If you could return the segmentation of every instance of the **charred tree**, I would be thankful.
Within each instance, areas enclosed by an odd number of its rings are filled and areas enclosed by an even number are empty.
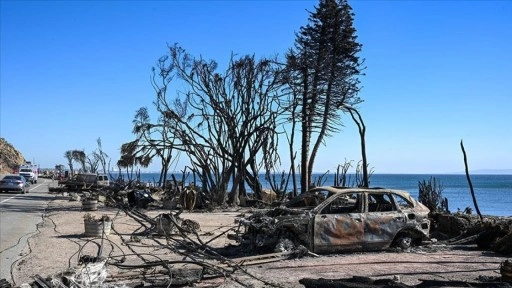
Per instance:
[[[88,171],[91,173],[96,173],[98,172],[98,168],[100,164],[100,160],[99,155],[95,150],[88,155],[86,156],[86,160],[88,168]]]
[[[64,157],[67,159],[69,168],[70,170],[70,177],[73,176],[74,171],[73,162],[73,155],[72,150],[69,150],[64,153]]]
[[[463,143],[462,139],[460,144],[464,159],[465,169],[466,176],[470,189],[475,209],[480,219],[481,220],[482,220],[482,216],[479,209],[474,191],[472,183],[470,178],[468,166],[467,162],[467,158]]]
[[[135,181],[134,171],[137,165],[140,165],[140,160],[142,159],[137,157],[132,153],[130,153],[122,149],[132,149],[131,142],[130,143],[126,143],[122,145],[121,150],[121,158],[116,162],[120,172],[118,178],[121,179],[121,170],[125,168],[126,172],[127,180],[129,185],[134,181]]]
[[[362,172],[362,181],[361,186],[364,187],[369,188],[369,178],[367,158],[366,151],[366,144],[365,139],[366,127],[363,120],[361,115],[358,110],[351,106],[345,105],[344,107],[348,110],[353,120],[357,125],[360,138],[361,152],[362,162],[361,166]]]
[[[97,142],[98,147],[96,152],[95,153],[100,165],[101,165],[103,172],[103,173],[107,173],[107,159],[109,158],[108,154],[107,154],[103,151],[101,138],[99,138],[98,137]]]
[[[177,157],[178,152],[175,148],[176,136],[174,132],[175,122],[171,119],[165,117],[164,113],[167,108],[167,97],[168,88],[174,76],[174,67],[168,64],[167,57],[162,57],[157,62],[157,66],[152,68],[152,72],[151,83],[156,95],[156,100],[152,102],[160,114],[156,122],[151,121],[147,107],[142,107],[138,109],[132,122],[134,126],[132,132],[137,138],[121,150],[133,155],[142,166],[146,167],[155,159],[160,160],[161,168],[158,183],[159,186],[165,187],[170,166]]]
[[[217,62],[191,57],[180,46],[169,46],[170,61],[175,68],[180,79],[184,81],[188,89],[177,101],[190,109],[180,115],[173,106],[167,105],[164,115],[177,123],[175,132],[183,146],[183,151],[191,158],[191,162],[203,171],[211,171],[211,163],[216,163],[219,169],[213,177],[222,181],[211,184],[221,188],[226,188],[230,178],[232,183],[229,199],[230,204],[237,204],[240,191],[244,194],[245,184],[258,178],[254,163],[261,163],[263,159],[272,159],[271,155],[275,155],[276,147],[268,143],[278,143],[272,140],[277,137],[276,121],[279,111],[277,103],[281,85],[278,79],[280,68],[276,61],[272,59],[255,60],[254,56],[232,57],[226,70],[222,73],[217,72]]]
[[[83,173],[87,172],[86,162],[87,156],[86,158],[86,153],[82,150],[72,150],[71,154],[72,154],[73,161],[74,161],[80,164],[82,168],[81,168]]]
[[[299,113],[299,118],[302,124],[301,183],[301,191],[305,192],[310,184],[315,160],[321,144],[325,142],[325,138],[339,131],[342,124],[340,113],[343,105],[354,105],[363,101],[357,96],[360,89],[358,77],[363,69],[362,62],[357,55],[361,50],[362,45],[358,43],[353,24],[354,13],[346,0],[321,0],[315,11],[310,13],[309,21],[310,23],[300,29],[295,42],[295,47],[287,55],[287,70],[290,74],[289,78],[289,84],[302,92]]]

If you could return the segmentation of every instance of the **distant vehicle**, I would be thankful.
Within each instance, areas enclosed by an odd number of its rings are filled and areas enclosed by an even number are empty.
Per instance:
[[[23,176],[19,175],[7,175],[5,176],[0,181],[0,192],[7,192],[11,191],[20,192],[24,194],[29,192],[29,184]]]
[[[87,190],[93,188],[106,187],[110,185],[109,177],[105,174],[85,173],[79,173],[74,175],[71,179],[68,179],[63,181],[59,181],[59,185],[60,184],[64,185],[67,189],[78,190],[78,189]]]
[[[24,177],[25,177],[26,181],[31,183],[33,184],[37,183],[38,179],[39,173],[38,165],[34,164],[30,162],[25,162],[27,163],[21,165],[19,169],[18,174]]]
[[[104,174],[98,174],[97,177],[97,185],[100,186],[107,187],[105,186],[110,186],[110,183],[108,175]]]

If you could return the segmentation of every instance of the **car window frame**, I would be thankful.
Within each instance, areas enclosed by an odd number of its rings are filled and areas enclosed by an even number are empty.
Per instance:
[[[392,195],[396,193],[388,192],[367,191],[366,194],[366,211],[369,213],[378,213],[395,212],[399,211],[395,203],[394,199]],[[371,196],[373,196],[374,195],[381,195],[383,200],[387,202],[385,203],[380,202],[375,203],[371,201]],[[384,199],[387,195],[388,199]],[[373,209],[375,206],[375,210]],[[377,200],[377,198],[374,199]]]
[[[415,207],[414,203],[409,199],[406,197],[397,193],[392,193],[393,197],[393,201],[395,201],[395,204],[396,206],[399,211],[405,210],[412,209]],[[399,206],[399,201],[397,200],[397,196],[398,197],[404,200],[409,204],[409,207],[402,207],[400,204]]]
[[[343,193],[338,193],[333,195],[324,201],[325,205],[321,205],[322,207],[318,210],[318,214],[326,215],[333,214],[341,214],[360,213],[364,212],[363,200],[365,196],[363,191],[348,191]],[[326,209],[331,209],[333,204],[334,203],[339,200],[343,202],[342,197],[353,194],[359,194],[358,200],[356,195],[355,204],[353,207],[346,205],[347,206],[338,207],[338,209],[333,209],[333,211],[326,211]],[[354,198],[349,197],[347,202]],[[340,211],[335,211],[338,210]]]

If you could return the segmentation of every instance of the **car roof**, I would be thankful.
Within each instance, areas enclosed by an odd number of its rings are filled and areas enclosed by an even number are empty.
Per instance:
[[[24,179],[24,177],[20,175],[12,174],[7,174],[9,175],[5,175],[3,179],[7,178],[8,179],[16,178],[20,178],[20,177]]]
[[[101,173],[77,173],[74,175],[87,175],[102,176],[108,176],[107,174]]]
[[[324,190],[333,193],[333,194],[342,193],[370,192],[375,193],[375,192],[380,193],[393,193],[398,194],[407,198],[411,197],[410,196],[410,193],[404,190],[392,189],[378,187],[372,188],[349,187],[329,186],[320,186],[309,189],[308,191],[313,193],[317,191]]]

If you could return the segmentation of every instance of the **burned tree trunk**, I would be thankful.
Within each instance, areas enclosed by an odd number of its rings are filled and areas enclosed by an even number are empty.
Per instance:
[[[362,186],[368,188],[369,186],[368,163],[367,164],[366,146],[365,137],[366,127],[360,113],[354,108],[350,106],[346,105],[345,106],[349,111],[352,118],[358,127],[360,138],[361,151],[362,161],[362,171],[363,177]],[[354,112],[357,116],[357,119],[354,114]]]
[[[464,158],[465,170],[466,176],[470,189],[475,209],[480,219],[481,220],[482,220],[482,216],[478,207],[477,201],[475,195],[471,180],[469,175],[469,171],[467,161],[466,153],[464,147],[462,139],[460,143]]]

